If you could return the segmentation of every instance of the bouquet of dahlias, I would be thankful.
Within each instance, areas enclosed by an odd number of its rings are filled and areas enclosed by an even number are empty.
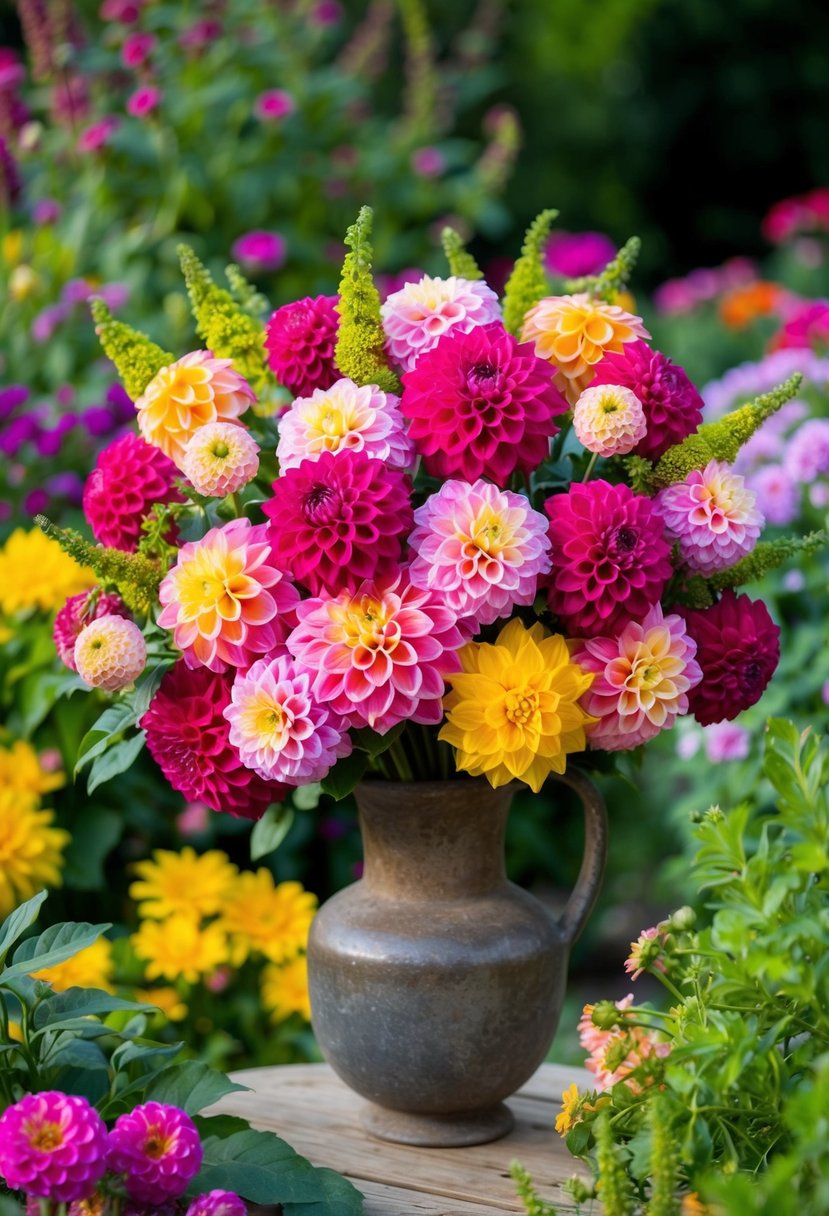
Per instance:
[[[372,280],[369,208],[349,230],[339,296],[303,298],[257,321],[261,300],[233,268],[228,292],[184,249],[181,261],[203,347],[177,359],[94,305],[99,336],[136,405],[137,428],[104,451],[85,485],[84,508],[98,547],[76,534],[51,529],[68,551],[97,573],[100,585],[67,601],[54,626],[58,651],[85,683],[116,696],[82,744],[79,764],[92,762],[95,783],[125,769],[145,743],[173,788],[218,810],[255,819],[308,782],[341,797],[368,771],[403,780],[448,777],[453,770],[487,778],[494,787],[520,780],[536,791],[576,753],[588,768],[596,751],[630,751],[692,712],[702,724],[732,717],[759,699],[779,660],[779,631],[765,607],[735,589],[788,557],[800,542],[759,542],[764,519],[732,463],[744,441],[797,390],[798,377],[712,424],[701,425],[701,397],[682,369],[648,344],[648,333],[624,289],[639,243],[630,240],[601,275],[567,284],[570,294],[550,295],[542,260],[554,211],[534,221],[500,302],[455,232],[443,233],[450,276],[409,282],[382,302]]]

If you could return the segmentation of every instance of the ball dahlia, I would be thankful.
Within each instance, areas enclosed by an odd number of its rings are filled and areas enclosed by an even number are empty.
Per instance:
[[[87,684],[111,692],[116,691],[133,683],[143,671],[146,664],[146,644],[143,634],[135,622],[123,616],[111,614],[96,618],[83,628],[77,639],[73,654],[75,669]]]
[[[103,449],[98,455],[95,467],[87,479],[83,491],[83,511],[97,542],[131,552],[136,552],[142,535],[141,523],[156,503],[185,502],[184,497],[174,484],[178,471],[174,463],[160,450],[136,435],[129,432]]]
[[[151,1100],[118,1117],[110,1133],[109,1168],[117,1174],[124,1174],[127,1193],[134,1201],[158,1205],[183,1194],[189,1182],[200,1170],[203,1154],[199,1134],[190,1116],[179,1108]]]
[[[23,1190],[27,1195],[45,1198],[58,1203],[69,1203],[90,1197],[106,1169],[108,1141],[105,1123],[85,1098],[56,1091],[45,1091],[28,1095],[6,1109],[0,1117],[0,1175],[11,1190]]]
[[[451,332],[421,357],[415,369],[404,374],[401,410],[410,421],[409,434],[429,474],[443,479],[455,477],[472,482],[484,476],[503,486],[516,467],[529,474],[549,455],[549,438],[559,430],[553,419],[567,410],[567,404],[552,382],[552,368],[534,354],[530,343],[519,344],[500,323],[476,327],[468,333]]]
[[[159,448],[180,467],[188,440],[198,428],[216,421],[235,421],[256,398],[246,379],[234,370],[230,359],[215,359],[211,351],[197,350],[161,369],[136,401],[137,418],[140,431],[147,442]]]
[[[703,679],[689,695],[690,711],[703,726],[733,718],[758,701],[773,675],[780,658],[780,629],[773,621],[764,603],[727,590],[716,604],[704,610],[683,610],[689,634],[697,644],[697,659]]]
[[[337,309],[339,296],[321,296],[307,298],[284,305],[274,312],[267,324],[265,342],[269,365],[277,380],[295,396],[307,396],[316,390],[330,387],[341,377],[334,360],[339,319]]]
[[[186,1210],[185,1216],[247,1216],[247,1206],[238,1194],[219,1189],[215,1189],[194,1198]]]
[[[465,334],[475,327],[501,320],[501,312],[497,295],[485,282],[469,280],[454,276],[444,279],[424,275],[419,281],[406,283],[401,289],[390,294],[380,308],[387,339],[386,348],[392,360],[404,371],[412,370],[423,353],[434,348],[444,334],[451,330]]]
[[[573,422],[575,432],[582,445],[590,452],[606,458],[631,453],[646,433],[646,422],[642,404],[633,392],[621,386],[608,385],[597,387],[592,386],[581,393],[574,407]]]
[[[347,378],[341,378],[328,389],[315,391],[310,397],[296,399],[286,413],[280,417],[277,456],[281,470],[296,467],[304,460],[317,460],[323,451],[336,452],[346,449],[362,451],[394,468],[407,469],[414,463],[412,445],[405,432],[405,423],[399,408],[399,398],[372,385],[359,386]]]
[[[233,423],[217,422],[198,428],[187,442],[181,465],[182,470],[198,493],[210,497],[221,497],[239,491],[256,476],[259,466],[259,446],[245,427]]]
[[[74,650],[77,639],[83,629],[92,621],[101,617],[113,615],[129,618],[129,613],[119,596],[100,592],[95,599],[91,592],[82,592],[68,598],[56,615],[53,630],[53,638],[58,655],[66,667],[73,671],[77,670],[74,657]]]
[[[666,487],[655,497],[654,507],[664,518],[668,535],[678,542],[681,557],[691,570],[707,576],[727,568],[752,550],[756,544],[765,521],[756,505],[756,495],[747,488],[743,476],[733,473],[728,463],[711,460],[703,470],[692,470],[683,481]]]

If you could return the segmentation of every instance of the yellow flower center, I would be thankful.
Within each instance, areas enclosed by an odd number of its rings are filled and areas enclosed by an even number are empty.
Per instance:
[[[218,459],[222,460],[229,455],[229,449],[227,445],[224,441],[220,440],[215,442],[211,450],[211,454]]]
[[[286,715],[281,706],[263,692],[246,705],[240,717],[240,726],[246,738],[259,740],[260,745],[278,745],[287,724]]]
[[[29,1125],[27,1132],[30,1146],[38,1151],[49,1152],[60,1146],[63,1142],[63,1138],[60,1125],[54,1122],[44,1122],[36,1125]]]
[[[171,1146],[172,1138],[164,1135],[162,1129],[157,1125],[151,1125],[148,1129],[148,1134],[144,1144],[144,1150],[146,1155],[154,1160],[158,1160],[166,1154]]]
[[[394,622],[390,625],[385,607],[380,601],[366,597],[362,599],[358,605],[353,604],[347,608],[342,623],[345,643],[352,648],[360,647],[372,650],[389,647],[389,642],[393,646],[396,642]]]
[[[509,721],[517,725],[524,726],[530,724],[538,712],[539,704],[538,694],[532,690],[511,690],[506,693],[505,702],[505,713]]]
[[[177,596],[180,606],[181,618],[186,621],[216,612],[224,620],[238,620],[241,614],[240,600],[249,598],[255,587],[252,581],[244,572],[243,559],[235,553],[223,554],[203,548],[190,560],[180,567],[177,583]]]

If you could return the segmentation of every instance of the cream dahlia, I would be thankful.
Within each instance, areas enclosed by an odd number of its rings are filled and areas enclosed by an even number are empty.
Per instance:
[[[387,349],[393,361],[404,371],[410,371],[424,351],[431,350],[449,329],[464,334],[477,326],[500,320],[501,314],[497,296],[483,281],[472,281],[453,276],[445,280],[424,275],[418,282],[407,283],[399,290],[389,295],[380,309],[387,338]]]

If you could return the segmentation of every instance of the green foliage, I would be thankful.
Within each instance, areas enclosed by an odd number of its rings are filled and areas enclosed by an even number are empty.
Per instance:
[[[130,397],[137,400],[160,370],[174,361],[174,356],[153,343],[145,334],[122,322],[115,320],[103,300],[96,298],[90,303],[96,334],[105,353],[114,364]]]
[[[398,394],[401,390],[399,379],[390,367],[385,351],[385,338],[380,311],[380,299],[372,277],[373,250],[370,241],[373,216],[371,207],[363,206],[355,223],[348,228],[344,242],[349,250],[344,260],[340,285],[340,300],[336,308],[340,315],[335,356],[336,364],[341,373],[360,385],[375,384],[385,391]]]
[[[570,293],[587,292],[594,296],[613,303],[626,286],[633,274],[641,251],[641,239],[634,235],[628,239],[616,255],[599,275],[568,280],[565,284],[565,290]]]
[[[43,515],[37,515],[35,521],[44,532],[59,543],[63,549],[81,565],[92,569],[105,588],[111,587],[118,591],[127,607],[134,612],[146,614],[156,601],[158,589],[163,575],[158,565],[140,553],[130,554],[117,549],[93,544],[73,529],[59,528]]]
[[[519,336],[527,312],[548,293],[548,280],[543,263],[543,253],[552,225],[559,212],[553,209],[545,209],[534,220],[527,230],[520,256],[516,261],[506,285],[503,303],[503,313],[504,325],[510,333]]]
[[[484,276],[473,256],[468,252],[462,239],[458,233],[450,227],[445,227],[442,232],[441,237],[442,244],[449,266],[450,274],[473,281],[482,279]]]

